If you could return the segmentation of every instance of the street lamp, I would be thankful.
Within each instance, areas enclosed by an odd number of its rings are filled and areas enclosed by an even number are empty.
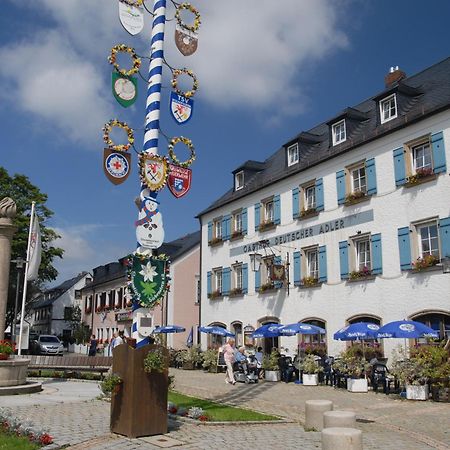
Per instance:
[[[253,272],[257,272],[261,269],[260,268],[262,261],[262,255],[258,253],[251,253],[250,256],[251,268]]]
[[[11,329],[11,340],[14,344],[15,343],[16,329],[15,331],[16,326],[16,322],[18,311],[19,296],[20,284],[20,269],[23,269],[24,266],[26,261],[20,257],[16,259],[11,261],[12,262],[16,264],[17,274],[16,288],[15,305],[14,312],[13,321]]]
[[[442,269],[443,273],[447,274],[450,273],[450,257],[446,256],[447,257],[443,257],[441,260]]]

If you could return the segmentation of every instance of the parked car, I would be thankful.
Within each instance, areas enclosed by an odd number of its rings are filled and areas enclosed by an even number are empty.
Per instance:
[[[64,349],[62,342],[58,338],[57,336],[51,335],[39,335],[36,340],[32,341],[31,350],[32,354],[53,355],[58,355],[62,356]]]

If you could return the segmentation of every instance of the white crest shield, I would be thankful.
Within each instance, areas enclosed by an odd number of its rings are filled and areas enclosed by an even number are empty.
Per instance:
[[[143,9],[138,7],[129,5],[125,2],[119,1],[119,18],[122,25],[127,32],[132,35],[135,35],[141,32],[144,26],[144,14]]]

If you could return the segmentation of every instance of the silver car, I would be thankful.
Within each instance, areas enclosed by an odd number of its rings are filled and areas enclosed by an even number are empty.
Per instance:
[[[63,354],[64,348],[62,343],[57,336],[51,335],[40,335],[36,341],[36,345],[35,349],[37,354],[54,355],[58,355],[62,356]]]

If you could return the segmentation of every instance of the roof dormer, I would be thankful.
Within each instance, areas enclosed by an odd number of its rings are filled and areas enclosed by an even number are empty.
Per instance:
[[[257,173],[263,170],[266,165],[262,162],[255,161],[251,160],[248,160],[232,172],[233,176],[233,184],[235,192],[243,189],[251,178]]]
[[[329,127],[330,141],[331,145],[334,146],[344,143],[347,139],[351,137],[353,133],[360,124],[368,120],[368,114],[354,108],[348,107],[340,114],[326,123]]]

